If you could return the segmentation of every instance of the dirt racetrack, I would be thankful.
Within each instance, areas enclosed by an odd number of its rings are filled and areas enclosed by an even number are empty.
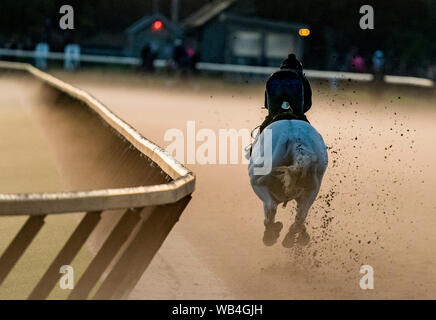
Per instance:
[[[193,199],[130,297],[136,299],[219,299],[228,298],[251,299],[373,299],[436,298],[436,196],[436,170],[434,166],[436,155],[436,135],[433,124],[436,114],[435,96],[433,92],[399,87],[378,91],[351,83],[341,83],[337,91],[332,91],[326,81],[313,81],[313,109],[308,114],[310,121],[322,135],[329,148],[330,162],[319,197],[308,216],[308,230],[312,238],[310,245],[304,248],[284,249],[279,242],[272,248],[263,246],[263,208],[250,187],[246,165],[187,165],[197,174],[197,186]],[[144,78],[136,75],[94,71],[71,74],[53,72],[56,76],[88,91],[148,138],[164,147],[165,130],[176,128],[186,131],[186,121],[195,119],[197,130],[208,127],[216,132],[221,128],[251,129],[258,125],[266,113],[260,109],[263,99],[262,85],[225,83],[217,80],[191,79],[187,81]],[[375,290],[364,290],[359,287],[361,265],[371,265],[375,272]],[[294,204],[279,210],[277,217],[288,228],[294,216]]]

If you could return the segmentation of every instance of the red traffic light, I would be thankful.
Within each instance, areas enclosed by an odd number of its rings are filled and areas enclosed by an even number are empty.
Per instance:
[[[157,31],[162,29],[163,25],[162,21],[158,20],[154,21],[154,22],[152,26],[153,29]]]

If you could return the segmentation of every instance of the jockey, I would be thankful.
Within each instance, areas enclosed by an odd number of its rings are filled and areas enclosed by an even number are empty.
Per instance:
[[[295,119],[308,121],[304,114],[312,107],[312,90],[309,82],[303,73],[303,67],[294,54],[289,54],[288,58],[284,60],[279,70],[272,74],[266,83],[265,100],[264,106],[268,109],[269,113],[260,127],[259,134],[272,122],[276,116],[282,113],[293,114]]]

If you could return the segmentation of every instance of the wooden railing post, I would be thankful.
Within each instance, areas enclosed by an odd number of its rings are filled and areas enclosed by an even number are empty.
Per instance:
[[[99,251],[89,265],[67,299],[73,300],[82,299],[87,299],[88,295],[119,251],[122,246],[126,241],[140,220],[140,213],[143,208],[137,209],[128,209],[121,218]]]
[[[44,224],[45,215],[40,215],[36,216],[30,216],[25,223],[18,233],[9,245],[0,258],[0,286],[13,268],[27,248],[36,236]]]
[[[59,271],[61,266],[70,264],[97,225],[101,218],[101,211],[95,212],[88,212],[81,221],[75,230],[50,266],[37,285],[33,290],[27,299],[36,300],[46,299],[54,287],[61,276]]]
[[[138,232],[133,239],[98,290],[93,299],[126,299],[139,280],[154,256],[177,221],[192,197],[188,196],[175,203],[156,207],[142,224]]]

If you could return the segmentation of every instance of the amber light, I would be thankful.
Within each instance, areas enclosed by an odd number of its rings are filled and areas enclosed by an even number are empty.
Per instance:
[[[310,30],[306,28],[301,28],[303,29],[299,29],[299,35],[303,37],[309,36],[310,34]]]

